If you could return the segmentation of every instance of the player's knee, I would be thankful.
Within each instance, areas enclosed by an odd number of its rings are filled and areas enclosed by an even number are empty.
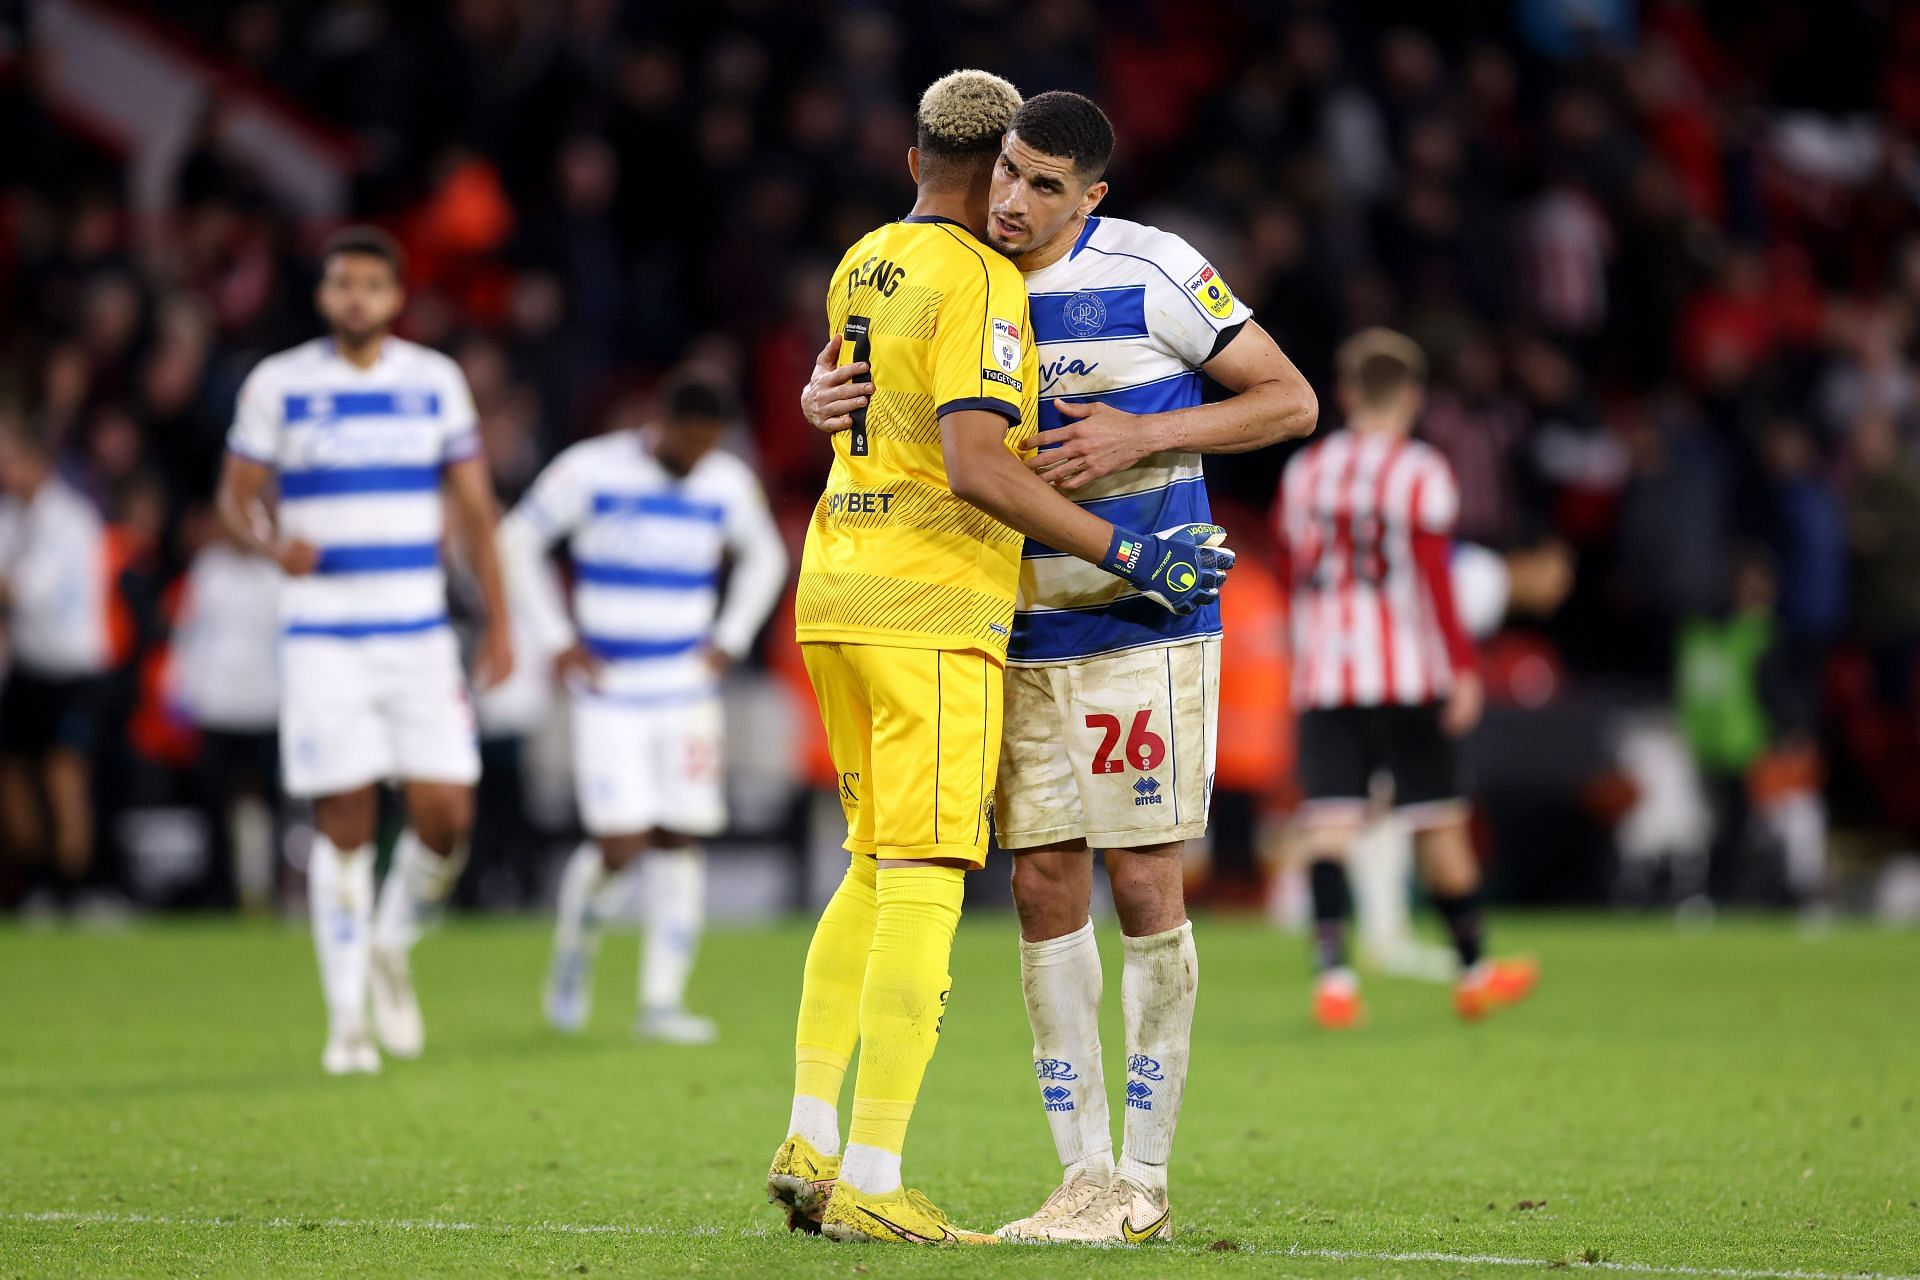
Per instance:
[[[618,872],[631,864],[647,846],[648,840],[647,832],[597,838],[603,862],[609,872]]]
[[[373,842],[378,812],[377,794],[371,787],[362,791],[318,798],[314,802],[314,818],[317,829],[335,848],[344,852],[354,850]]]
[[[410,797],[410,818],[415,833],[431,851],[444,857],[451,855],[472,829],[474,808],[471,790],[461,787],[437,788],[429,794],[416,794]]]
[[[1061,936],[1080,927],[1087,919],[1087,905],[1076,892],[1076,878],[1062,860],[1042,855],[1015,856],[1012,877],[1013,895],[1023,934],[1030,942]]]
[[[1138,938],[1177,927],[1185,918],[1182,860],[1176,852],[1151,856],[1109,856],[1109,872],[1115,909],[1124,933]]]

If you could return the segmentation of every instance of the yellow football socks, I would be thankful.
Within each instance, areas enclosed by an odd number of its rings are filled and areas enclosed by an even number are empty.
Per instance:
[[[836,1112],[844,1078],[860,1029],[861,993],[873,944],[877,909],[875,859],[854,853],[846,875],[820,917],[806,959],[796,1035],[795,1098],[824,1101],[827,1112]],[[823,1134],[807,1134],[810,1142],[830,1153],[838,1150],[837,1131],[828,1145],[822,1146]]]
[[[950,986],[948,967],[964,891],[964,871],[949,866],[917,865],[879,869],[877,881],[877,910],[858,1012],[861,1053],[843,1177],[860,1191],[882,1195],[899,1187],[899,1160],[913,1107],[940,1030]]]

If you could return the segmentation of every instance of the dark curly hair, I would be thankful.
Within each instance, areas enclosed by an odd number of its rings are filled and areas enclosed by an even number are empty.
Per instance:
[[[1090,183],[1102,177],[1116,144],[1112,124],[1097,104],[1083,95],[1065,91],[1048,91],[1027,99],[1015,113],[1008,129],[1028,146],[1049,156],[1070,159],[1077,175]]]

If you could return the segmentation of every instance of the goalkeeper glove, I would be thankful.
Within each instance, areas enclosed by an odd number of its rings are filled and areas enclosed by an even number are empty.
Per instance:
[[[1145,536],[1115,526],[1112,542],[1101,567],[1132,584],[1147,596],[1176,615],[1185,616],[1217,600],[1226,575],[1235,560],[1235,553],[1223,545],[1226,531],[1214,524],[1192,523]]]

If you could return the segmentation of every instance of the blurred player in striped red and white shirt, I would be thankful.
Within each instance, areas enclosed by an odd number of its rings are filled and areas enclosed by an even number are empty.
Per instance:
[[[1391,781],[1393,811],[1412,829],[1422,877],[1452,939],[1462,970],[1454,997],[1462,1016],[1475,1017],[1525,994],[1535,979],[1530,963],[1489,960],[1483,952],[1479,870],[1470,845],[1454,740],[1478,723],[1482,698],[1476,649],[1456,607],[1448,561],[1459,496],[1450,467],[1439,451],[1409,437],[1424,396],[1425,357],[1411,338],[1373,328],[1351,337],[1338,352],[1339,396],[1347,426],[1295,455],[1283,479],[1277,523],[1290,568],[1299,758],[1315,923],[1315,1015],[1325,1026],[1350,1027],[1362,1017],[1357,982],[1347,963],[1346,919],[1351,901],[1344,861],[1368,815],[1377,775]]]

